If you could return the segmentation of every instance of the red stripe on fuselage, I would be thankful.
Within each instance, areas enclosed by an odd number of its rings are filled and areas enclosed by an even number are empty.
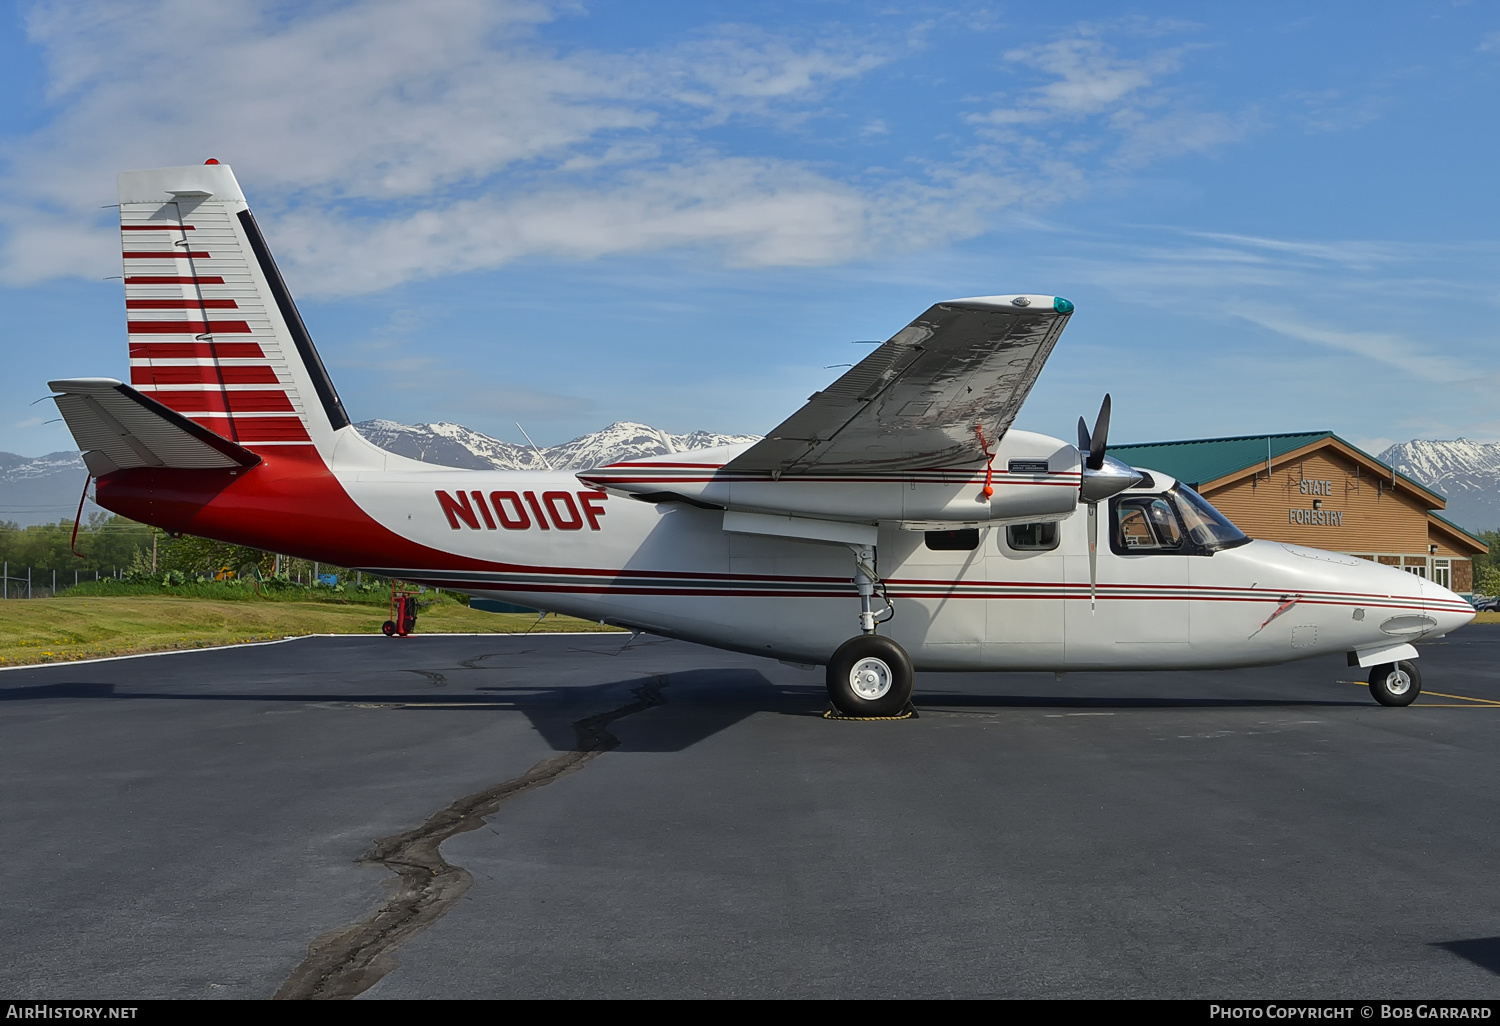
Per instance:
[[[154,225],[121,225],[121,231],[191,231],[196,230],[195,226],[191,225],[168,224]]]
[[[496,564],[439,551],[401,537],[373,520],[355,504],[329,470],[312,445],[261,448],[262,464],[234,473],[227,470],[184,470],[145,468],[121,471],[100,478],[95,489],[99,504],[126,517],[168,529],[349,566],[391,563],[465,570],[492,570]]]
[[[159,251],[126,251],[122,253],[124,259],[211,259],[211,254],[206,251],[163,250]]]

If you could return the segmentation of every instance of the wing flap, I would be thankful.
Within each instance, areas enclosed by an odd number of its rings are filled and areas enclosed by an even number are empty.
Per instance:
[[[185,469],[218,469],[248,467],[260,463],[261,457],[112,378],[83,378],[49,382],[56,403],[83,454],[90,471],[97,477],[118,470],[146,467]]]
[[[1011,425],[1069,317],[1073,305],[1056,297],[1000,296],[958,300],[936,304],[808,402],[724,469],[794,475],[814,472],[845,473],[918,469],[983,462],[985,445],[992,447]]]

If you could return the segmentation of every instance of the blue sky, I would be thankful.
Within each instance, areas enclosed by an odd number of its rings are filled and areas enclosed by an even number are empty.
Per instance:
[[[1116,441],[1329,428],[1373,450],[1409,437],[1500,439],[1500,239],[1496,219],[1500,11],[1486,3],[975,3],[488,2],[219,4],[179,1],[21,4],[0,13],[0,306],[4,311],[0,449],[31,456],[72,446],[50,403],[33,406],[50,376],[128,375],[116,237],[110,212],[118,170],[219,160],[234,166],[354,419],[451,420],[518,442],[517,419],[545,445],[627,418],[675,431],[764,432],[868,349],[850,342],[888,337],[935,300],[1023,291],[1067,296],[1078,309],[1018,422],[1065,438],[1112,391]]]

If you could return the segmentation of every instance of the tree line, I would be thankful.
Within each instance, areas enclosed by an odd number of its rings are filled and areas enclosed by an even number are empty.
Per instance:
[[[1485,555],[1475,555],[1473,562],[1474,577],[1473,582],[1473,592],[1490,596],[1500,594],[1500,529],[1477,532],[1477,536],[1489,546],[1489,553]]]
[[[162,530],[112,514],[99,511],[80,524],[75,543],[72,520],[22,527],[12,522],[0,521],[0,560],[8,565],[10,594],[14,596],[17,579],[24,581],[29,568],[34,589],[50,588],[55,572],[58,592],[74,584],[109,577],[140,582],[154,579],[168,583],[256,577],[312,586],[320,574],[338,575],[340,586],[354,583],[354,576],[346,568],[283,556],[253,548],[189,535],[174,537]]]

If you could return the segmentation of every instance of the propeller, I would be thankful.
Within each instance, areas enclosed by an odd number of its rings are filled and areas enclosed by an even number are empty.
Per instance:
[[[1136,484],[1142,479],[1140,474],[1120,461],[1106,455],[1107,441],[1111,410],[1111,397],[1106,393],[1091,434],[1083,417],[1079,418],[1078,427],[1079,449],[1082,466],[1080,497],[1088,507],[1089,558],[1091,611],[1096,610],[1097,568],[1098,503]]]
[[[1111,396],[1106,393],[1096,420],[1093,433],[1089,432],[1083,417],[1079,418],[1078,428],[1079,448],[1081,454],[1087,453],[1085,462],[1088,469],[1097,470],[1102,468],[1106,449],[1111,407]]]

